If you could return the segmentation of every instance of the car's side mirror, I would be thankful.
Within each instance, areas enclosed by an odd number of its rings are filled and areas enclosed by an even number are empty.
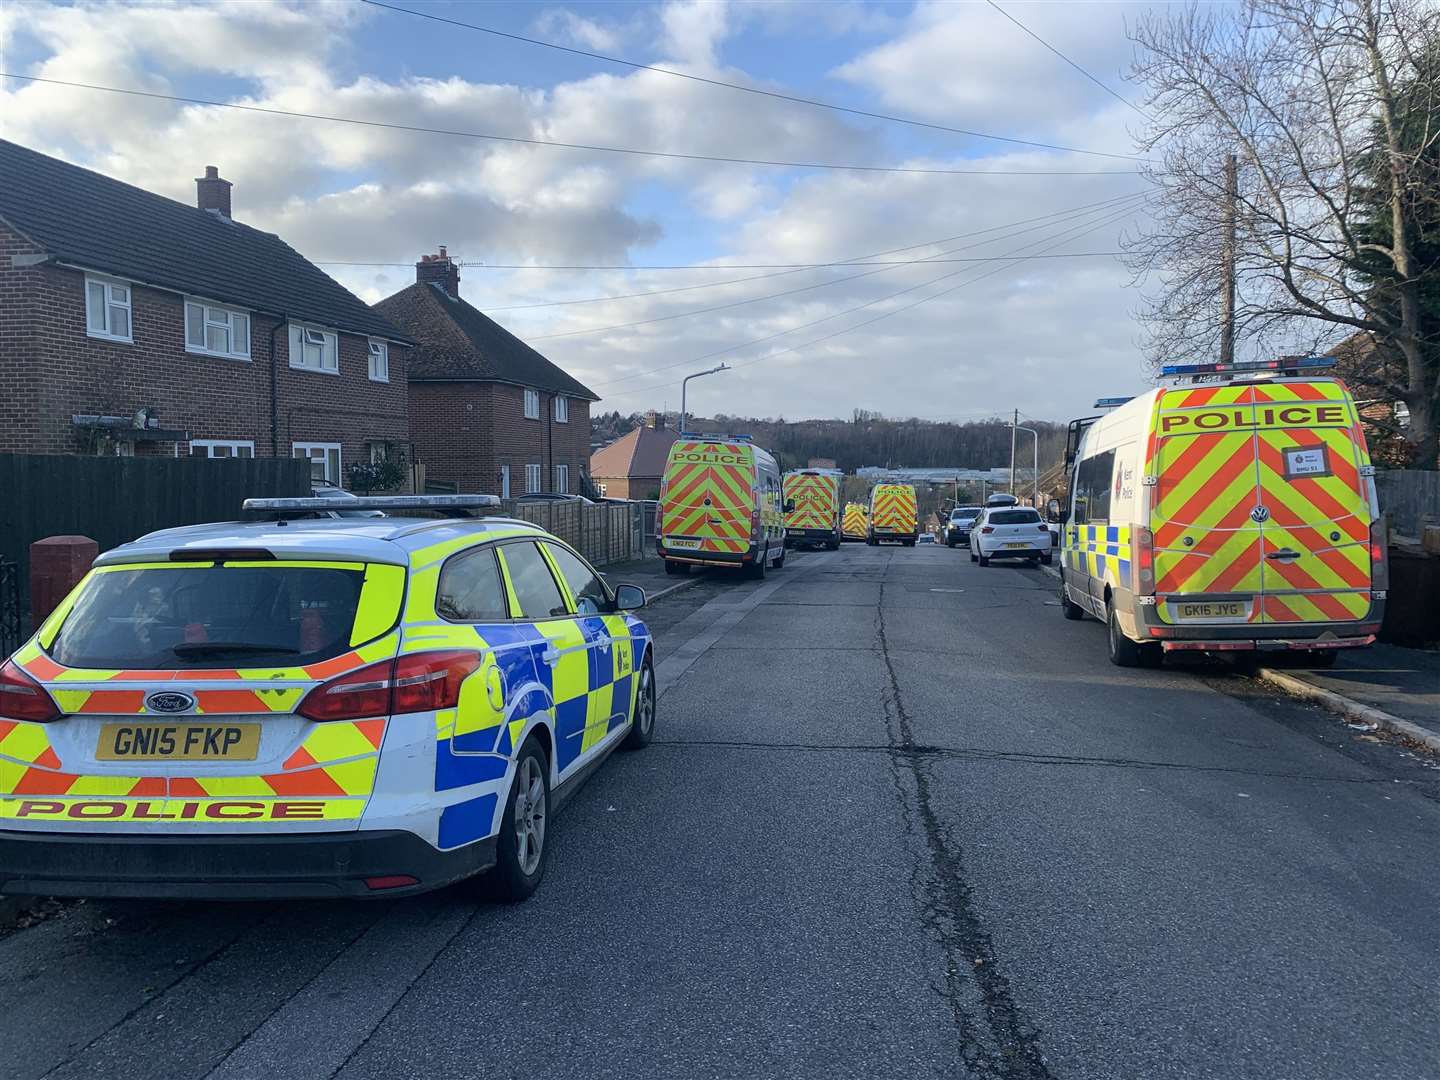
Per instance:
[[[616,587],[614,605],[616,611],[628,611],[641,609],[646,605],[647,595],[642,587],[631,584],[621,584]]]
[[[786,513],[792,513],[795,509],[795,501],[792,499],[784,501],[783,510]]]
[[[1067,523],[1069,518],[1069,510],[1068,506],[1059,508],[1056,518],[1057,522],[1062,525]]]

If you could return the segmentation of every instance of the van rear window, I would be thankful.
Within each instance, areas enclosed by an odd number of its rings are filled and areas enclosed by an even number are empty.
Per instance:
[[[49,650],[57,662],[70,667],[114,669],[237,668],[252,666],[300,666],[333,657],[349,649],[365,571],[274,563],[262,566],[159,566],[96,573],[87,582]]]
[[[986,520],[987,524],[1002,525],[1029,524],[1038,523],[1040,519],[1038,512],[1032,509],[1023,510],[1009,510],[991,511]]]

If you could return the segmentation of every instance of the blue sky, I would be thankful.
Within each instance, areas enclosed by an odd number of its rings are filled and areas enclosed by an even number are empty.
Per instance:
[[[519,265],[826,262],[988,229],[979,239],[914,248],[913,258],[1108,251],[1143,220],[1140,202],[1065,215],[1060,212],[1144,191],[1128,161],[1029,148],[872,120],[621,67],[344,0],[298,4],[225,1],[205,4],[9,4],[0,9],[0,58],[6,71],[274,108],[543,139],[737,157],[981,169],[987,176],[925,176],[684,163],[329,124],[15,82],[0,86],[0,135],[188,202],[205,163],[235,182],[236,217],[279,233],[312,259],[401,264],[326,267],[368,301],[413,281],[409,263],[442,242],[463,258]],[[969,266],[896,267],[849,282],[850,270],[822,270],[677,293],[581,304],[553,304],[718,282],[765,271],[507,271],[465,267],[461,292],[595,388],[607,406],[631,411],[673,402],[686,360],[722,352],[737,368],[715,383],[713,410],[791,417],[845,415],[858,406],[893,415],[960,417],[1010,411],[1056,420],[1077,414],[1098,393],[1129,393],[1144,384],[1129,275],[1113,256]],[[1122,154],[1132,153],[1139,119],[985,4],[671,0],[661,3],[412,3],[405,7],[705,76],[934,123]],[[1139,95],[1120,80],[1130,54],[1124,27],[1136,4],[1002,2],[1007,10],[1122,94]],[[1105,176],[1003,176],[998,171],[1112,171]],[[1056,215],[1025,233],[997,227]]]

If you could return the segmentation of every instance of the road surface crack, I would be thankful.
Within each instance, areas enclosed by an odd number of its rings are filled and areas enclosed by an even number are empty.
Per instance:
[[[947,832],[933,804],[929,766],[935,756],[924,754],[916,744],[890,652],[885,619],[885,585],[882,581],[878,609],[878,635],[888,675],[888,690],[882,697],[890,753],[889,758],[907,829],[919,822],[921,838],[929,854],[929,873],[917,866],[912,882],[922,918],[938,939],[947,959],[944,994],[955,1018],[962,1060],[973,1070],[998,1080],[1049,1080],[1050,1075],[1038,1045],[1038,1030],[1023,1018],[997,962],[993,942],[976,909],[960,847]],[[991,1039],[984,1041],[967,1006],[967,980],[973,980]]]

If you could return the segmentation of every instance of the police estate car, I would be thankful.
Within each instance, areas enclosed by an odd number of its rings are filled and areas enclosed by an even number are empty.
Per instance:
[[[484,872],[489,891],[513,900],[529,896],[544,875],[550,814],[613,749],[644,747],[654,733],[655,693],[650,634],[633,612],[646,602],[638,586],[611,587],[569,546],[528,522],[499,518],[437,520],[414,517],[284,520],[320,500],[249,500],[247,510],[276,511],[271,520],[196,526],[157,532],[103,554],[83,581],[0,671],[0,891],[67,895],[225,897],[392,895],[429,889]],[[493,505],[492,497],[411,497],[359,499],[356,507],[386,510]]]

